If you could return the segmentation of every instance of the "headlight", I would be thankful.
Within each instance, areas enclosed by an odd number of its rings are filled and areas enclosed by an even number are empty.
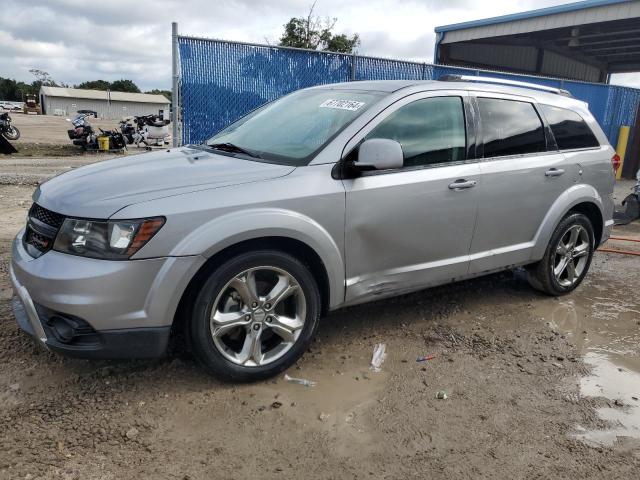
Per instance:
[[[145,245],[157,232],[163,225],[165,220],[162,216],[148,219],[101,221],[67,218],[57,234],[53,249],[60,252],[94,258],[116,260],[128,259]]]

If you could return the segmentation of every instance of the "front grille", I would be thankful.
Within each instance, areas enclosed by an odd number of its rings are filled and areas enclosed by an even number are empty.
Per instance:
[[[48,251],[52,248],[58,231],[65,219],[64,215],[59,214],[46,209],[34,203],[29,211],[28,221],[23,239],[23,244],[28,253],[34,257],[38,257]]]
[[[64,220],[64,216],[46,209],[34,203],[31,208],[29,212],[29,217],[33,218],[42,222],[57,229],[61,226]]]
[[[33,246],[40,251],[43,252],[47,251],[51,248],[53,240],[44,235],[42,235],[34,231],[29,227],[26,233],[26,243]]]

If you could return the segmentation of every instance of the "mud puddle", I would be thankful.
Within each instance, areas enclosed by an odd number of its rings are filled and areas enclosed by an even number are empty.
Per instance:
[[[376,439],[367,413],[377,400],[389,376],[386,371],[374,372],[362,364],[341,365],[337,360],[330,369],[311,365],[298,369],[291,369],[288,373],[292,376],[316,382],[315,386],[309,387],[285,381],[284,374],[264,383],[229,387],[234,400],[225,404],[226,415],[222,418],[215,415],[219,392],[214,392],[210,402],[201,400],[175,410],[160,423],[158,436],[169,442],[178,441],[197,449],[198,439],[210,437],[215,431],[215,441],[223,448],[229,448],[239,441],[238,428],[251,430],[255,441],[267,446],[274,442],[274,424],[288,432],[287,436],[302,447],[305,435],[312,435],[320,441],[326,441],[337,458],[348,459],[377,454],[380,446]],[[237,419],[242,419],[239,427]]]
[[[640,303],[633,295],[627,300],[605,297],[603,292],[590,286],[584,288],[572,299],[562,299],[551,307],[545,303],[540,305],[540,313],[549,323],[550,327],[566,335],[577,345],[585,363],[590,367],[589,372],[579,380],[580,395],[593,401],[598,416],[605,428],[589,429],[577,424],[574,436],[593,446],[610,446],[631,439],[636,444],[640,438]]]

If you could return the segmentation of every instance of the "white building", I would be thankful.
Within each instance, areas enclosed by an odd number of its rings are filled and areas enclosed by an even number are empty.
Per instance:
[[[161,95],[107,91],[78,89],[46,86],[42,86],[39,93],[42,113],[48,115],[71,116],[79,110],[91,110],[97,112],[98,118],[117,120],[123,117],[156,114],[161,110],[165,111],[168,118],[170,102],[165,96]]]

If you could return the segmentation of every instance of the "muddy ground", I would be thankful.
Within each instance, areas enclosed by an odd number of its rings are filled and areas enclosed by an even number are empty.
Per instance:
[[[640,257],[597,252],[587,280],[576,292],[560,299],[546,297],[530,289],[521,271],[508,272],[331,313],[321,324],[315,344],[288,374],[317,381],[315,388],[286,383],[282,377],[259,384],[238,386],[221,384],[207,376],[186,353],[178,351],[161,360],[113,363],[64,359],[43,351],[17,329],[10,308],[11,293],[7,274],[11,238],[22,227],[30,199],[38,168],[21,173],[24,165],[11,166],[0,159],[0,178],[15,179],[0,183],[0,479],[243,479],[247,478],[398,479],[609,479],[638,478],[640,470]],[[379,374],[368,369],[373,347],[386,342],[388,356]],[[77,164],[45,160],[46,175]],[[616,231],[618,235],[640,237],[637,223]],[[419,355],[435,355],[431,361],[415,362]],[[437,392],[445,390],[449,398],[436,399]]]

